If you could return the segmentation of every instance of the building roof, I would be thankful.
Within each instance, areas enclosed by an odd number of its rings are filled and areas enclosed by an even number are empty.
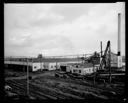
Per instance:
[[[71,64],[71,63],[67,65],[77,68],[86,68],[93,67],[93,64],[91,63],[84,63],[86,64],[79,63]]]
[[[81,60],[82,59],[74,58],[40,58],[42,59],[38,58],[29,58],[28,61],[31,62],[76,62]],[[8,58],[10,59],[6,59],[6,61],[14,61],[23,62],[27,62],[27,58]]]
[[[36,58],[38,59],[33,59],[33,62],[67,62],[76,61],[80,61],[76,58],[61,58],[63,59],[59,58],[58,59],[56,58],[46,58],[40,59]]]

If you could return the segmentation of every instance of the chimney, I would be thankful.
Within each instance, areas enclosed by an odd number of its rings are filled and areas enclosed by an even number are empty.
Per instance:
[[[121,34],[120,36],[121,30],[121,13],[118,13],[118,42],[117,40],[118,44],[118,50],[117,54],[118,62],[118,68],[121,68],[122,67],[122,63],[121,50]]]

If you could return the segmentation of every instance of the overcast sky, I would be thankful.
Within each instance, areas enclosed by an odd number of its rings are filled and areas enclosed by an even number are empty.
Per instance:
[[[46,56],[67,55],[72,54],[92,53],[95,51],[100,51],[100,41],[102,41],[103,46],[103,50],[105,50],[107,43],[108,40],[112,41],[111,42],[111,46],[112,52],[117,53],[117,45],[118,23],[118,13],[121,13],[121,54],[125,56],[125,3],[86,3],[64,4],[58,4],[54,3],[48,4],[11,4],[7,3],[9,4],[4,4],[4,40],[5,52],[5,56],[36,56],[40,53],[41,53]]]

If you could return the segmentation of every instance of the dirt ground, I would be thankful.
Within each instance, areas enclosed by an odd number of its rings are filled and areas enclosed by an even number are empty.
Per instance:
[[[87,80],[73,79],[69,78],[65,79],[63,78],[59,78],[55,77],[55,72],[57,71],[44,71],[46,72],[38,73],[31,73],[29,74],[33,77],[32,78],[29,82],[29,91],[30,95],[39,99],[100,99],[105,100],[112,99],[117,101],[121,101],[124,97],[124,84],[122,83],[110,84],[106,84],[104,87],[104,84],[95,82],[97,83],[94,85],[92,81]],[[19,77],[13,77],[5,78],[7,84],[11,86],[16,93],[20,94],[24,93],[22,94],[26,95],[27,87],[26,75],[22,75]]]

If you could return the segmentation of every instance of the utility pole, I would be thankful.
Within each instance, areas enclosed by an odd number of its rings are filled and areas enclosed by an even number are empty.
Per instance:
[[[93,61],[93,65],[94,77],[94,86],[95,84],[95,76],[96,76],[94,63]]]
[[[95,70],[95,53],[93,58],[92,56],[92,59],[93,69],[94,75],[93,80],[94,82],[94,86],[95,84],[95,75],[96,77]]]
[[[101,42],[101,46],[100,44],[101,48],[101,52],[100,61],[100,65],[102,62],[102,40]],[[101,64],[101,69],[103,69],[102,66]]]
[[[56,64],[56,71],[58,69],[57,66],[57,61]]]
[[[111,43],[109,46],[109,81],[111,85],[111,79],[112,81],[111,74]]]
[[[79,62],[79,55],[77,56],[78,60],[78,64]]]
[[[41,58],[40,59],[40,67],[41,69],[40,70],[42,71],[42,67]]]
[[[29,70],[28,65],[29,61],[28,63],[28,57],[27,59],[27,94],[29,97]]]
[[[25,61],[23,57],[23,72],[25,72]]]
[[[102,40],[101,42],[101,58],[102,56]]]

